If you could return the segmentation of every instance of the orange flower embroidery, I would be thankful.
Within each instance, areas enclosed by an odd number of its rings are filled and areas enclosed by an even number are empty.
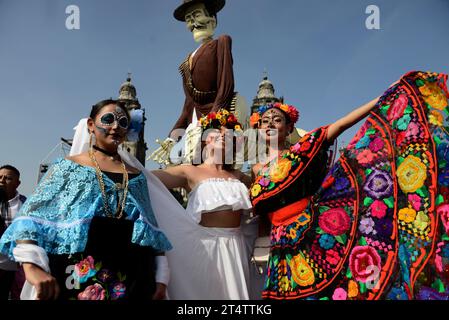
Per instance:
[[[311,285],[315,282],[315,279],[313,270],[302,256],[300,253],[291,259],[289,264],[291,269],[293,279],[298,285],[303,287]]]
[[[440,110],[442,110],[448,106],[448,103],[446,98],[442,90],[436,83],[431,83],[429,82],[419,88],[420,91],[423,96],[424,101],[430,105],[433,108]]]
[[[270,170],[270,176],[271,180],[275,183],[282,181],[287,177],[291,168],[291,163],[292,162],[287,159],[283,158],[279,160],[278,160],[277,164],[274,165]]]
[[[399,211],[399,220],[401,220],[407,223],[410,223],[414,221],[416,217],[416,212],[414,209],[408,208],[404,208]]]

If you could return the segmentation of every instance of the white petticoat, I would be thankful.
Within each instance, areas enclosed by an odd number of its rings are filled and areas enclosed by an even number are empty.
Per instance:
[[[128,163],[142,169],[147,178],[151,202],[159,227],[167,236],[173,246],[172,250],[166,252],[170,270],[170,280],[168,286],[168,298],[179,300],[242,300],[249,299],[248,289],[249,277],[249,251],[246,245],[244,236],[240,228],[212,228],[204,227],[196,223],[165,187],[152,173],[144,169],[136,160],[127,158]]]

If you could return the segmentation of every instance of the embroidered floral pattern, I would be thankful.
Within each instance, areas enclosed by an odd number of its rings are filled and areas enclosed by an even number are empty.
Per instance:
[[[72,274],[74,280],[79,282],[80,286],[79,290],[73,289],[74,299],[83,300],[117,300],[125,297],[126,293],[126,287],[125,283],[126,279],[126,275],[123,275],[119,272],[113,272],[106,268],[103,268],[102,262],[96,262],[92,256],[82,259],[80,254],[76,254],[72,256],[73,262],[80,261],[75,264],[75,268]]]
[[[73,275],[74,279],[80,283],[85,283],[87,280],[95,275],[97,271],[95,268],[94,263],[94,259],[90,256],[88,256],[88,257],[75,265],[74,273]]]
[[[319,225],[322,230],[331,235],[336,235],[336,236],[340,235],[344,233],[349,229],[350,223],[350,219],[348,215],[344,209],[340,208],[335,208],[324,212],[320,215],[319,220]]]
[[[447,131],[449,124],[448,92],[445,84],[446,76],[432,73],[412,72],[404,77],[381,97],[374,111],[375,115],[368,117],[323,181],[320,191],[314,195],[306,211],[311,218],[303,228],[298,221],[272,227],[272,247],[263,297],[276,299],[293,298],[333,300],[360,299],[442,299],[449,290],[449,139]],[[275,183],[274,190],[302,170],[296,170],[309,161],[310,155],[301,151],[309,148],[298,143],[285,157],[293,163],[286,177]],[[270,195],[267,181],[256,178],[261,190],[258,197]],[[273,182],[267,170],[258,175]],[[436,228],[435,218],[441,219],[440,228]],[[310,151],[315,149],[312,141]]]
[[[399,184],[402,190],[407,193],[414,192],[423,186],[424,182],[427,177],[426,168],[425,164],[422,163],[420,159],[410,154],[401,164],[398,168],[397,173]]]

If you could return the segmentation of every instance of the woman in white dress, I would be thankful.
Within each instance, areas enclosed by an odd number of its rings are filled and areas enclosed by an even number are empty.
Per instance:
[[[238,170],[232,169],[233,165],[224,163],[226,151],[232,150],[225,145],[227,134],[233,134],[232,130],[240,130],[240,125],[234,115],[224,110],[209,115],[201,119],[204,141],[202,151],[204,161],[199,165],[182,165],[152,172],[168,189],[183,187],[189,192],[187,207],[185,211],[178,210],[172,202],[168,211],[155,210],[160,227],[165,231],[174,248],[167,256],[170,268],[170,278],[167,295],[172,299],[189,299],[240,300],[249,299],[248,289],[249,283],[249,254],[240,225],[243,212],[252,208],[247,187],[251,179]]]

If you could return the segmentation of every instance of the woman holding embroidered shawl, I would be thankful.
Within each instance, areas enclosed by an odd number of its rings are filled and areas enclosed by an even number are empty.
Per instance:
[[[172,247],[163,232],[158,228],[149,194],[146,177],[139,166],[137,160],[119,148],[126,136],[130,125],[130,117],[125,105],[119,101],[105,100],[93,106],[89,120],[83,119],[78,126],[74,141],[74,147],[79,149],[78,155],[56,160],[33,194],[24,205],[19,215],[6,231],[0,241],[0,252],[23,264],[27,281],[22,294],[22,299],[68,299],[91,300],[145,299],[160,299],[165,297],[165,287],[168,282],[168,269],[164,253]],[[89,131],[90,137],[89,147],[82,141]]]
[[[410,72],[389,88],[381,97],[363,106],[333,124],[319,128],[303,136],[297,144],[284,148],[284,143],[298,117],[295,107],[280,104],[263,107],[251,117],[252,126],[259,128],[268,141],[275,139],[280,148],[273,150],[272,162],[257,164],[253,169],[255,180],[250,191],[255,212],[270,221],[271,247],[263,297],[273,299],[323,299],[346,300],[385,299],[449,299],[449,168],[449,137],[447,129],[449,122],[448,93],[446,85],[447,76],[435,73]],[[329,166],[327,152],[334,139],[344,130],[364,117],[370,115],[334,165]]]

